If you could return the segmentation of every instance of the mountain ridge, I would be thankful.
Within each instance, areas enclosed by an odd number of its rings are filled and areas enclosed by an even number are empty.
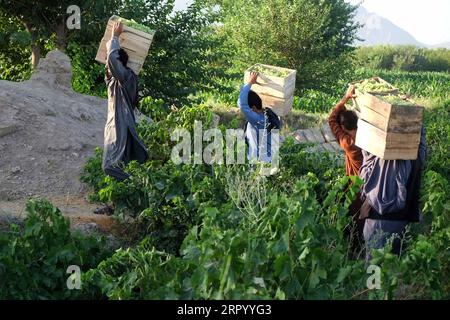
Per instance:
[[[389,45],[411,45],[419,47],[432,48],[445,48],[450,49],[450,42],[446,42],[433,45],[426,44],[419,41],[411,34],[388,19],[381,16],[375,13],[370,12],[362,6],[359,6],[354,19],[363,26],[358,30],[357,35],[358,40],[354,43],[358,46]]]

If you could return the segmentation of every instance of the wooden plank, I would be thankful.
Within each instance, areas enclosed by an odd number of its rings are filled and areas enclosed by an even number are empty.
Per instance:
[[[294,132],[294,139],[299,142],[302,143],[306,143],[307,141],[307,140],[303,132],[303,130],[296,130],[298,131]]]
[[[143,31],[135,29],[125,25],[123,25],[124,32],[125,31],[130,31],[135,34],[141,37],[149,39],[151,35],[151,39],[154,35],[154,33],[152,34],[147,33]],[[112,28],[114,22],[118,20],[119,17],[115,16],[112,16],[108,21],[108,25]]]
[[[419,145],[419,142],[407,141],[409,142],[401,141],[397,141],[387,140],[385,143],[385,148],[388,149],[417,149]]]
[[[404,106],[394,105],[385,101],[379,96],[368,93],[362,93],[357,90],[357,96],[355,100],[356,106],[360,118],[384,131],[403,132],[416,132],[420,131],[422,125],[424,108],[421,106],[413,104],[409,106]]]
[[[125,36],[125,34],[127,38],[132,38],[139,39],[143,42],[151,44],[153,40],[154,34],[149,34],[130,27],[124,25],[123,32],[120,36]],[[106,29],[104,35],[104,37],[108,38],[112,36],[111,35],[113,27],[113,23],[110,19],[107,24]]]
[[[325,139],[320,130],[321,129],[313,128],[312,127],[311,132],[314,136],[315,138],[315,142],[320,143],[324,143],[325,141]]]
[[[318,152],[325,152],[326,150],[323,146],[322,144],[317,144],[316,147]]]
[[[264,84],[260,84],[262,85],[256,84],[252,85],[252,90],[259,94],[264,94],[284,99],[293,95],[295,91],[295,85],[284,87],[271,83],[268,83]],[[248,77],[246,74],[245,80],[243,81],[248,82],[249,75]]]
[[[334,135],[331,130],[331,129],[327,122],[322,128],[322,133],[325,138],[326,141],[329,142],[336,141],[336,139]]]
[[[383,115],[377,112],[372,109],[365,106],[366,105],[363,105],[359,106],[360,113],[359,114],[359,118],[375,126],[380,129],[385,131],[388,129],[389,123],[389,119]]]
[[[384,141],[407,143],[420,143],[420,133],[404,133],[390,132],[386,132],[360,119],[358,120],[358,124],[357,137],[358,134],[362,137],[363,134],[372,134],[370,135],[378,140],[376,141],[368,141],[368,143],[375,142],[373,143],[378,143],[381,141],[386,142]]]
[[[287,101],[286,102],[284,108],[280,109],[274,108],[271,109],[280,117],[283,117],[288,115],[292,112],[293,102],[293,97]]]
[[[398,123],[400,125],[405,122],[412,123],[422,123],[424,111],[424,107],[419,105],[401,106],[393,105],[390,116],[390,126],[392,127]]]
[[[389,148],[386,148],[382,145],[375,145],[370,145],[367,151],[376,156],[382,159],[387,160],[413,160],[417,159],[418,153],[418,145],[414,148],[397,148],[393,149]]]
[[[385,132],[360,119],[358,122],[358,129],[355,144],[362,149],[367,151],[383,159],[402,159],[408,160],[413,159],[411,155],[415,154],[417,158],[418,147],[420,140],[420,133],[401,133]]]
[[[390,149],[385,150],[384,156],[383,159],[386,160],[395,160],[399,159],[406,160],[416,160],[418,156],[418,148],[414,149],[402,149],[388,150]]]
[[[366,93],[362,93],[360,90],[355,90],[356,96],[355,101],[357,109],[361,112],[363,107],[370,109],[384,117],[387,121],[391,113],[391,105],[384,101],[371,94]]]
[[[323,143],[322,146],[325,150],[329,152],[333,152],[333,153],[337,151],[333,148],[333,147],[331,143],[325,142],[327,143]]]
[[[335,141],[333,142],[330,143],[330,144],[334,149],[336,151],[343,151],[340,145]]]
[[[361,107],[359,118],[367,122],[384,131],[396,132],[403,133],[416,133],[421,131],[422,123],[422,117],[419,115],[414,115],[413,117],[405,116],[400,116],[397,114],[392,113],[388,119],[376,112],[369,108]],[[392,107],[399,108],[394,106]]]
[[[307,129],[303,130],[303,133],[305,137],[307,142],[310,143],[317,143],[315,135],[312,133],[311,129]]]

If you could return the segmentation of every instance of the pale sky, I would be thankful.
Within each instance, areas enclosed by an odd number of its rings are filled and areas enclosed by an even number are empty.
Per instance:
[[[388,19],[395,24],[411,34],[419,41],[426,44],[432,45],[445,42],[450,42],[450,0],[345,0],[352,3],[358,3],[362,2],[364,7],[369,11]],[[176,0],[176,8],[181,9],[186,7],[186,3],[190,3],[190,0]]]
[[[445,42],[450,42],[450,0],[345,0],[354,4],[361,2],[363,6],[369,11],[388,19],[395,24],[411,34],[419,41],[426,44],[432,45]]]

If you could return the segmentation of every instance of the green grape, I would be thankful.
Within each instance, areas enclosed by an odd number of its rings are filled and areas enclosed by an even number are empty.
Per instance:
[[[356,88],[364,92],[388,92],[394,90],[388,83],[378,81],[375,79],[367,79],[357,84],[356,83]]]
[[[389,103],[393,105],[400,106],[412,106],[416,105],[412,102],[406,99],[399,96],[393,95],[378,95],[376,96],[384,101]]]
[[[287,70],[283,70],[272,68],[266,67],[258,64],[254,66],[252,66],[249,70],[249,71],[258,73],[270,76],[281,77],[283,78],[288,76],[290,73],[291,72]]]
[[[114,17],[111,17],[111,20],[120,22],[124,25],[149,34],[154,35],[155,31],[148,27],[144,25],[138,23],[132,19],[130,20],[116,16],[112,16]]]

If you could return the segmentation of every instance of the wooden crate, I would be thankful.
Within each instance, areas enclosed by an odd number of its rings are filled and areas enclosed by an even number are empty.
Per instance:
[[[417,105],[405,106],[392,104],[383,100],[378,94],[364,93],[356,91],[355,105],[358,111],[358,117],[384,131],[403,133],[417,133],[421,131],[423,117],[424,107]]]
[[[292,95],[291,97],[286,99],[274,97],[269,95],[262,94],[258,94],[260,97],[262,101],[263,107],[268,107],[270,108],[280,117],[288,115],[291,111],[292,110],[293,102],[294,97]]]
[[[124,25],[123,28],[123,32],[119,37],[120,45],[127,53],[129,57],[128,66],[130,68],[137,74],[139,74],[147,57],[150,46],[153,40],[154,34],[147,33]],[[111,39],[112,28],[114,23],[120,17],[112,16],[109,20],[103,37],[99,46],[95,60],[106,65],[107,53],[106,43]]]
[[[246,70],[244,77],[244,82],[247,83],[249,79],[251,71],[250,70],[256,66],[260,66],[278,71],[283,71],[289,74],[285,77],[281,77],[264,74],[260,73],[258,77],[258,84],[252,85],[252,90],[259,94],[262,94],[284,99],[288,99],[292,97],[295,91],[296,77],[296,70],[267,65],[262,64],[258,64]]]
[[[361,119],[358,119],[358,127],[355,144],[362,149],[367,151],[385,160],[413,160],[417,159],[420,140],[421,135],[420,131],[416,133],[410,133],[388,132],[384,131]]]

